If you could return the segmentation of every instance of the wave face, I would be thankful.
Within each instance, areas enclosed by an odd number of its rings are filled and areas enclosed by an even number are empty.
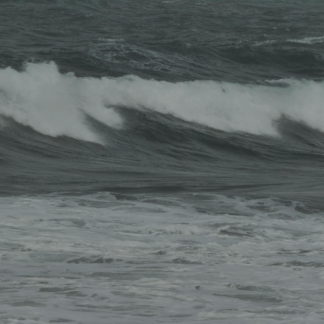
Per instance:
[[[3,144],[1,149],[2,163],[8,170],[3,176],[3,192],[55,191],[150,190],[201,190],[236,191],[245,188],[246,194],[255,191],[277,192],[278,188],[288,194],[297,195],[296,188],[300,176],[307,199],[314,194],[314,186],[321,186],[312,175],[321,172],[318,166],[324,155],[324,113],[322,109],[324,83],[319,81],[289,79],[272,81],[262,85],[244,84],[215,81],[193,81],[171,82],[144,79],[136,76],[112,77],[78,77],[72,73],[61,73],[55,63],[28,63],[20,72],[11,68],[0,69],[0,112],[2,117],[1,138]],[[292,172],[283,183],[281,166]],[[306,174],[310,174],[310,183],[306,189],[304,181]]]

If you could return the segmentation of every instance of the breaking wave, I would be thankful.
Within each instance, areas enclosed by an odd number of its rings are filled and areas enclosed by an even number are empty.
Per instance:
[[[101,143],[100,136],[88,121],[87,116],[113,128],[120,128],[123,124],[123,118],[115,108],[121,109],[125,107],[140,110],[154,111],[223,131],[268,135],[278,135],[275,122],[283,116],[295,121],[302,122],[313,128],[324,131],[324,83],[306,80],[283,80],[265,85],[240,84],[212,81],[191,81],[174,83],[163,81],[149,80],[134,76],[127,76],[116,78],[107,78],[78,77],[72,73],[61,74],[55,63],[28,63],[21,72],[9,67],[0,70],[0,112],[2,116],[8,117],[43,134],[56,137],[63,135],[86,141]]]
[[[294,43],[305,44],[310,45],[315,44],[319,44],[324,42],[324,36],[316,36],[312,37],[306,37],[298,39],[290,39],[287,41]]]

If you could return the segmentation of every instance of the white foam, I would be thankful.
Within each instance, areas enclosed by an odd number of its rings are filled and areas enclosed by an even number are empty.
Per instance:
[[[136,109],[150,109],[165,114],[170,114],[186,121],[199,123],[207,126],[226,131],[239,131],[257,134],[276,135],[277,131],[274,122],[284,114],[292,119],[305,122],[310,126],[324,131],[324,82],[284,80],[288,87],[248,85],[211,81],[196,81],[172,83],[163,81],[147,80],[134,76],[128,76],[117,78],[79,78],[72,74],[61,74],[54,63],[42,63],[36,64],[28,63],[24,71],[20,72],[10,68],[0,70],[0,114],[11,117],[20,123],[30,126],[39,132],[51,136],[67,135],[82,140],[100,142],[100,138],[96,133],[85,121],[84,113],[111,127],[121,127],[122,119],[114,109],[114,106],[126,106]]]
[[[0,70],[0,113],[5,116],[11,117],[18,122],[31,127],[41,133],[52,136],[64,135],[83,140],[89,141],[100,142],[98,135],[86,124],[84,113],[111,126],[119,126],[121,122],[119,115],[111,109],[107,109],[102,101],[102,96],[98,96],[95,90],[90,87],[85,79],[75,77],[73,74],[60,74],[55,63],[44,63],[40,64],[27,64],[23,73],[10,68]]]
[[[254,43],[254,46],[258,47],[259,46],[269,45],[276,44],[281,44],[285,42],[292,43],[309,45],[316,44],[320,44],[324,42],[324,36],[315,36],[311,37],[307,37],[291,39],[282,39],[272,40],[258,41]]]
[[[254,43],[254,47],[255,46],[259,47],[258,46],[270,45],[278,43],[278,40],[267,40],[263,41],[258,41]]]
[[[315,37],[306,37],[299,39],[289,39],[288,41],[290,42],[302,44],[309,44],[307,45],[322,43],[324,42],[324,36],[319,36]]]

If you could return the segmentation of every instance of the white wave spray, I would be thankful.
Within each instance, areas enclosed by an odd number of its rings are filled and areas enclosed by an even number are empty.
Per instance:
[[[272,86],[246,85],[212,81],[196,81],[172,83],[163,81],[145,80],[135,76],[128,76],[117,78],[80,78],[71,73],[61,74],[54,63],[28,63],[24,71],[19,72],[11,68],[0,69],[0,114],[12,118],[18,122],[31,127],[41,133],[51,136],[57,136],[64,135],[87,141],[100,142],[100,138],[92,128],[86,123],[85,114],[111,127],[122,127],[122,117],[114,110],[114,106],[125,106],[137,109],[148,109],[175,116],[189,122],[195,122],[210,127],[226,131],[240,131],[254,134],[277,135],[277,131],[274,122],[284,114],[291,119],[303,122],[310,126],[324,131],[324,84],[320,82],[289,80],[284,80],[286,87]]]
[[[0,70],[0,113],[5,116],[13,118],[17,122],[31,127],[41,133],[51,136],[57,136],[64,135],[87,141],[96,142],[101,142],[99,136],[86,124],[85,114],[106,124],[113,127],[119,127],[122,121],[118,114],[104,105],[103,99],[86,79],[78,78],[71,74],[60,74],[55,63],[43,63],[41,64],[27,64],[25,69],[22,73],[9,68]]]

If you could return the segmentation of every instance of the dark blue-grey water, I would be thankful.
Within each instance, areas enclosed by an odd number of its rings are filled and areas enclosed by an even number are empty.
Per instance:
[[[0,7],[0,321],[7,324],[18,323],[133,323],[322,323],[324,319],[323,297],[324,263],[324,201],[323,197],[324,131],[324,5],[323,1],[207,0],[92,0],[16,1],[2,0]]]

